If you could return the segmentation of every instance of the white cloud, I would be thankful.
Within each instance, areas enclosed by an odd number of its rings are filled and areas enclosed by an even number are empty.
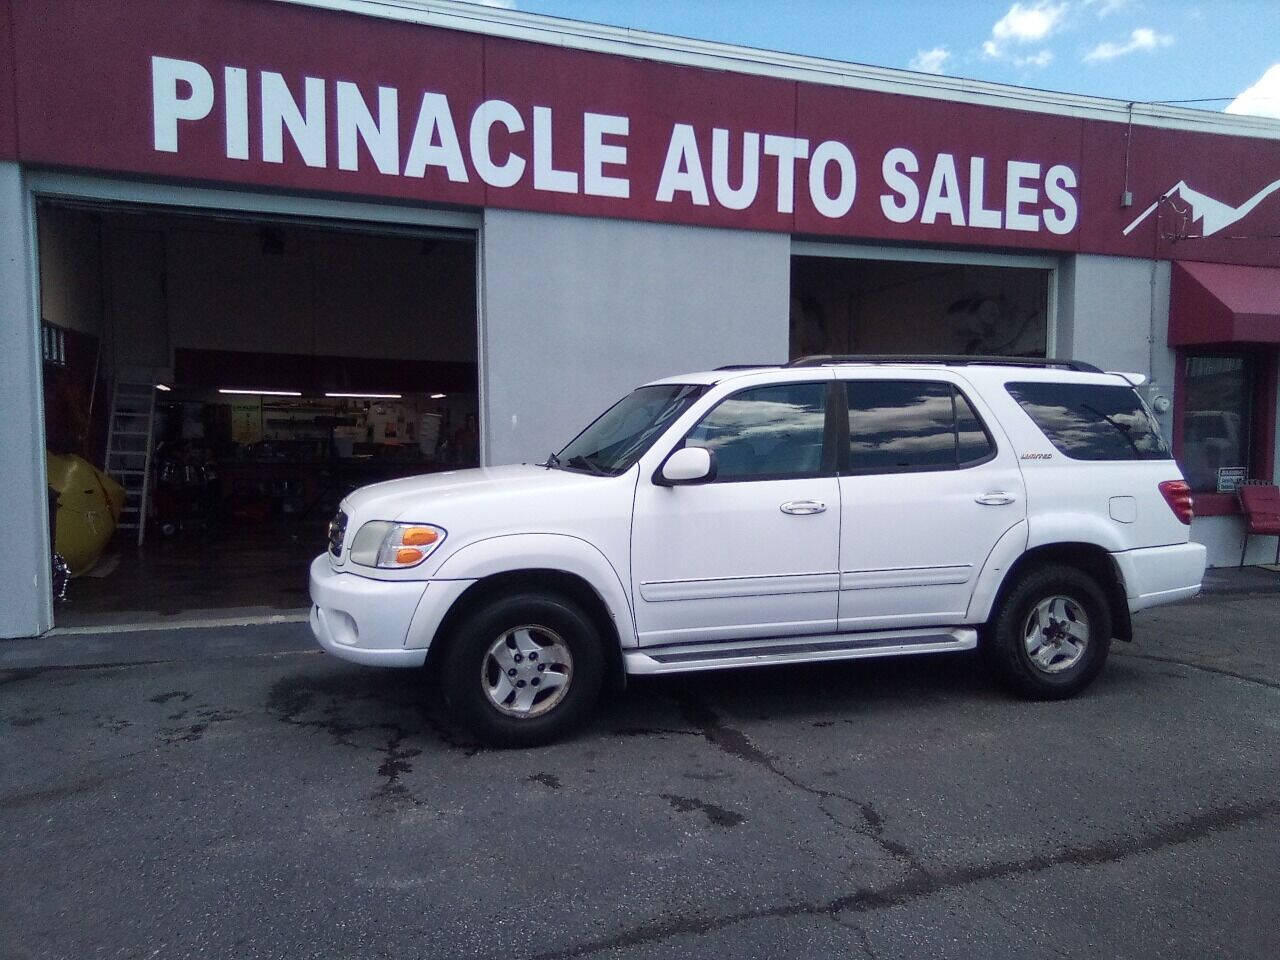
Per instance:
[[[1027,5],[1015,2],[1004,16],[993,25],[992,37],[999,42],[1031,43],[1043,40],[1061,26],[1067,10],[1067,3],[1052,3],[1047,0],[1041,1]]]
[[[1095,8],[1096,15],[1100,18],[1106,17],[1115,12],[1129,6],[1132,0],[1084,0],[1084,6]]]
[[[1109,61],[1137,51],[1151,51],[1161,47],[1170,46],[1173,42],[1173,36],[1157,33],[1150,28],[1143,27],[1133,30],[1128,41],[1123,43],[1105,42],[1099,44],[1085,54],[1083,59],[1087,62]]]
[[[1276,63],[1267,69],[1258,81],[1238,95],[1224,110],[1228,113],[1270,117],[1280,119],[1280,63]]]
[[[1019,68],[1033,67],[1042,68],[1047,66],[1053,60],[1053,52],[1046,48],[1032,55],[1012,57],[1012,63]]]
[[[1053,3],[1048,0],[1038,0],[1029,4],[1014,2],[1004,16],[992,26],[991,38],[984,42],[982,47],[983,55],[994,60],[1007,57],[1011,46],[1024,45],[1041,42],[1061,28],[1068,12],[1068,2]],[[1052,53],[1043,49],[1039,54],[1017,58],[1024,61],[1023,65],[1042,65],[1051,59]]]
[[[909,63],[909,69],[934,74],[940,74],[944,72],[944,65],[951,58],[951,54],[945,47],[939,46],[928,50],[919,50]]]

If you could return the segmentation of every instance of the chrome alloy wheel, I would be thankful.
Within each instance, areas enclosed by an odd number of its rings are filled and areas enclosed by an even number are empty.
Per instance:
[[[559,634],[545,626],[523,625],[504,632],[489,646],[481,665],[481,683],[490,703],[504,715],[525,719],[543,715],[560,703],[566,695],[573,677],[573,661],[570,649]]]
[[[1082,659],[1089,642],[1089,627],[1088,620],[1081,605],[1071,598],[1055,595],[1042,600],[1031,610],[1024,628],[1024,638],[1027,653],[1033,665],[1044,673],[1055,674],[1070,669]]]

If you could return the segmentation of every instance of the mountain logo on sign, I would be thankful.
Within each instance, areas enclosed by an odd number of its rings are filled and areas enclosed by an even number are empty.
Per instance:
[[[1122,231],[1127,236],[1163,202],[1176,196],[1188,205],[1190,212],[1190,221],[1201,221],[1202,231],[1200,236],[1207,237],[1217,233],[1241,219],[1254,209],[1260,202],[1272,193],[1280,189],[1280,178],[1260,190],[1256,194],[1239,206],[1232,206],[1201,193],[1188,186],[1185,181],[1180,181],[1147,208]]]

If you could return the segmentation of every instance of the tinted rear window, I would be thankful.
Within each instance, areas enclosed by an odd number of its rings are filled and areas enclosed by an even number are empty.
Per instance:
[[[948,383],[930,381],[848,380],[847,387],[849,422],[849,467],[852,474],[866,474],[955,469],[982,462],[995,453],[989,436],[964,396]]]
[[[1131,387],[1123,386],[1037,382],[1006,383],[1008,391],[1059,451],[1072,459],[1094,461],[1155,460],[1170,459],[1170,454],[1159,432],[1159,428]]]

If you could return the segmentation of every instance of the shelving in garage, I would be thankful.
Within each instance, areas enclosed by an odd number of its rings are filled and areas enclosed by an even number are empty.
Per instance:
[[[322,549],[324,526],[343,493],[366,482],[477,464],[479,448],[477,387],[476,244],[469,231],[291,220],[117,204],[47,201],[37,204],[42,321],[65,340],[61,364],[45,366],[46,445],[52,453],[78,455],[100,470],[107,466],[107,438],[112,391],[117,383],[147,383],[156,389],[146,540],[142,547],[119,531],[88,575],[74,580],[55,617],[63,625],[136,613],[251,606],[302,607],[307,562]],[[79,517],[58,510],[58,523],[75,524]]]

